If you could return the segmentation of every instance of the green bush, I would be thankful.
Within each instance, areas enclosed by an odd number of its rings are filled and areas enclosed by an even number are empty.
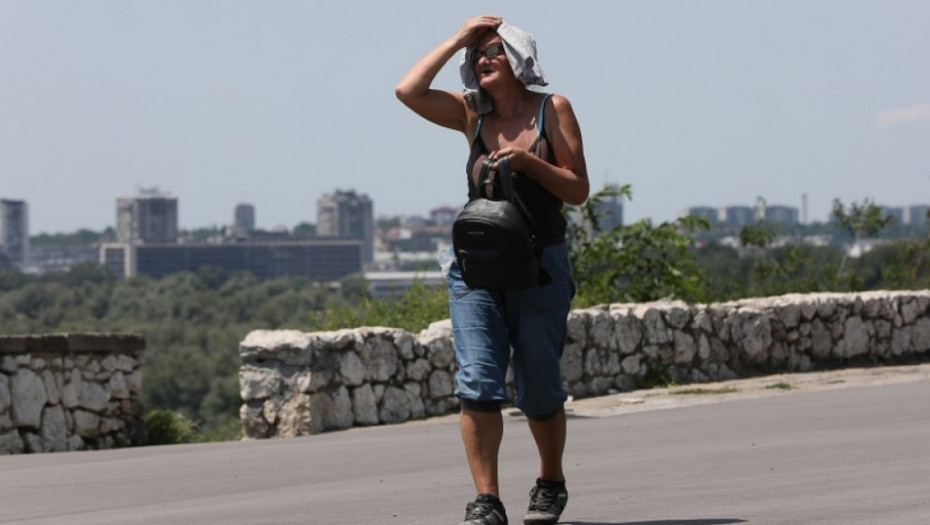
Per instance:
[[[193,443],[201,441],[201,437],[196,424],[181,413],[164,409],[157,409],[148,412],[145,419],[148,438],[147,445],[163,445]]]

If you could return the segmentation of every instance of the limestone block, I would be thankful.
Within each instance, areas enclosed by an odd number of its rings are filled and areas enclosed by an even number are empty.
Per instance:
[[[892,326],[890,322],[885,320],[874,320],[873,323],[875,330],[876,337],[881,340],[888,340],[891,335],[891,330]]]
[[[66,408],[73,408],[78,407],[80,395],[83,385],[83,380],[80,371],[76,370],[72,370],[70,373],[70,380],[67,381],[62,388],[61,393],[61,404]]]
[[[128,374],[134,371],[138,364],[137,360],[130,356],[123,354],[119,354],[116,358],[115,370],[119,370],[125,374]]]
[[[281,408],[276,433],[276,437],[292,437],[316,434],[324,430],[323,422],[324,414],[331,409],[331,401],[327,393],[307,394],[295,393]]]
[[[25,445],[25,451],[32,453],[39,453],[43,452],[42,447],[42,441],[40,437],[36,432],[21,432],[21,436]]]
[[[101,369],[111,372],[117,370],[117,359],[114,355],[110,354],[104,357],[101,361]]]
[[[74,425],[74,432],[83,438],[88,439],[96,439],[99,435],[100,416],[95,413],[78,409],[73,411]]]
[[[914,324],[911,336],[913,352],[925,352],[930,350],[930,318],[925,317],[917,320]]]
[[[10,383],[7,375],[0,373],[0,413],[4,412],[10,407],[12,400],[11,402]]]
[[[67,444],[68,448],[66,449],[69,451],[80,451],[86,449],[86,444],[81,436],[76,434],[72,434],[68,439]]]
[[[588,348],[584,354],[584,369],[585,375],[589,377],[600,376],[612,376],[621,372],[619,354],[602,348]]]
[[[412,360],[416,357],[414,347],[417,343],[414,337],[406,331],[400,330],[395,330],[393,334],[394,345],[400,358],[407,361]]]
[[[245,401],[256,399],[264,399],[279,393],[283,385],[283,377],[278,370],[267,368],[260,368],[249,365],[245,365],[240,370],[239,374],[240,396]]]
[[[923,311],[919,302],[915,299],[910,299],[902,302],[900,309],[902,320],[905,325],[911,325]]]
[[[779,319],[784,325],[787,330],[793,330],[797,328],[801,317],[801,310],[799,305],[792,303],[788,303],[774,309]]]
[[[820,319],[815,319],[811,324],[811,339],[812,343],[811,352],[812,357],[818,360],[826,359],[832,353],[833,341],[830,330],[823,324]]]
[[[428,386],[430,399],[445,398],[453,395],[454,389],[454,383],[452,374],[444,370],[435,370],[429,375]]]
[[[17,454],[21,453],[25,450],[25,446],[17,430],[5,433],[0,433],[0,454]]]
[[[419,384],[413,383],[408,383],[404,385],[404,389],[407,393],[410,404],[410,419],[423,419],[426,415],[426,409],[423,401],[422,390]]]
[[[891,340],[891,353],[895,356],[900,356],[910,352],[912,348],[912,336],[913,328],[910,326],[901,326],[903,327],[893,329]]]
[[[837,305],[835,301],[831,298],[825,298],[821,297],[818,301],[818,307],[817,316],[822,320],[827,320],[831,318],[834,314],[836,310]]]
[[[767,356],[768,349],[772,343],[772,333],[770,320],[766,314],[760,311],[751,309],[742,309],[729,317],[731,337],[746,357],[752,362],[763,362]]]
[[[281,408],[281,400],[273,397],[264,400],[262,404],[262,414],[266,422],[270,425],[276,424]]]
[[[355,424],[364,426],[371,425],[375,425],[379,424],[377,406],[374,394],[370,385],[366,383],[356,388],[352,389],[351,394],[352,407],[354,416]]]
[[[562,378],[567,381],[572,382],[580,380],[584,373],[582,360],[583,350],[581,344],[576,342],[569,342],[565,347],[560,361]]]
[[[843,345],[836,348],[838,356],[848,358],[868,354],[870,347],[870,341],[868,327],[859,316],[852,316],[847,318],[844,324]]]
[[[410,380],[417,381],[423,381],[428,375],[432,368],[428,360],[421,358],[419,358],[410,363],[407,364],[406,371],[407,376]]]
[[[13,424],[18,427],[24,427],[39,428],[41,424],[41,415],[48,398],[45,385],[41,378],[29,369],[21,368],[10,379],[10,390],[12,397],[12,409],[11,414]]]
[[[705,307],[695,312],[692,325],[694,329],[707,333],[713,332],[713,324],[711,316]]]
[[[107,383],[107,388],[110,398],[115,399],[125,399],[130,397],[130,392],[126,381],[124,375],[121,371],[115,371]]]
[[[362,384],[365,380],[367,370],[363,361],[355,351],[347,350],[337,352],[336,357],[340,380],[343,385],[352,386],[356,386]]]
[[[698,357],[703,361],[708,361],[712,354],[712,349],[709,341],[707,337],[704,333],[701,333],[698,338],[697,353]]]
[[[587,342],[590,346],[605,349],[614,349],[618,348],[617,319],[606,311],[592,312],[590,323],[590,328],[587,338]],[[621,319],[627,316],[620,315]]]
[[[14,356],[4,355],[0,357],[0,372],[4,372],[10,374],[15,373],[18,369],[18,365]]]
[[[625,315],[614,316],[614,320],[616,328],[615,332],[617,340],[616,346],[609,345],[605,348],[616,348],[623,355],[629,355],[635,353],[642,342],[643,336],[643,325],[640,319],[633,315],[629,314]]]
[[[623,359],[621,363],[621,368],[624,374],[631,376],[637,376],[642,375],[641,356],[637,355],[632,355]]]
[[[600,376],[589,378],[585,383],[588,395],[597,396],[606,395],[612,387],[613,381],[611,377]]]
[[[14,428],[12,421],[8,413],[4,411],[0,410],[0,433],[5,432]]]
[[[447,338],[434,339],[427,346],[427,357],[430,362],[435,368],[442,369],[448,368],[455,360],[455,355],[453,343],[451,336]]]
[[[631,391],[636,389],[636,382],[634,378],[628,375],[622,374],[615,378],[614,382],[614,386],[620,391],[626,392]]]
[[[386,388],[384,395],[379,408],[379,420],[385,423],[397,423],[406,421],[410,419],[410,403],[409,398],[405,390],[392,386]]]
[[[293,381],[295,390],[302,393],[315,393],[329,386],[331,373],[329,370],[321,371],[313,371],[309,370],[303,370],[295,374]]]
[[[366,368],[366,380],[378,382],[387,382],[393,375],[397,367],[398,359],[397,351],[390,342],[376,337],[371,337],[366,339],[360,352],[360,356]]]
[[[567,337],[568,341],[577,343],[583,346],[586,342],[587,332],[588,332],[587,325],[590,317],[584,311],[574,311],[569,313],[567,320]]]
[[[663,320],[660,311],[654,308],[646,308],[642,315],[644,330],[645,342],[652,344],[659,344],[670,343],[672,339]]]
[[[240,408],[239,415],[242,425],[244,438],[249,439],[259,439],[269,437],[269,423],[264,419],[261,406],[255,406],[248,404],[243,404]]]
[[[299,365],[306,366],[310,365],[314,354],[313,343],[321,344],[319,335],[315,338],[310,334],[294,330],[254,330],[248,334],[240,344],[239,351],[241,359],[247,363],[259,360],[277,360],[289,365]]]
[[[336,350],[353,350],[361,347],[363,341],[363,337],[358,331],[350,329],[344,329],[329,333],[331,349]]]
[[[41,441],[41,449],[45,452],[56,452],[68,450],[68,439],[69,433],[64,410],[60,405],[46,406],[42,416]]]
[[[668,308],[665,312],[665,319],[668,326],[680,330],[684,328],[691,319],[691,311],[681,302],[675,302],[670,304]]]
[[[45,384],[49,404],[55,405],[59,404],[62,382],[62,380],[60,372],[54,372],[49,369],[45,369],[41,374],[43,381]]]
[[[331,404],[329,412],[323,415],[323,425],[325,429],[344,429],[349,428],[353,425],[354,419],[354,415],[352,407],[352,402],[348,390],[345,386],[340,386],[330,393]]]
[[[691,365],[697,352],[697,347],[692,336],[680,330],[674,330],[674,362],[679,365]]]
[[[37,357],[35,357],[30,360],[28,365],[30,369],[37,372],[48,368],[46,359]]]

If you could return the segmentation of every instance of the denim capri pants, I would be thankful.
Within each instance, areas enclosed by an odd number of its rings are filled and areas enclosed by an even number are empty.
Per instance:
[[[546,416],[560,410],[568,396],[562,384],[560,362],[566,340],[567,318],[575,288],[570,269],[567,244],[562,242],[543,248],[540,258],[541,266],[551,278],[551,282],[522,289],[490,290],[468,288],[454,262],[447,275],[450,311],[458,369],[455,396],[466,401],[501,403],[508,401],[506,378],[512,348],[513,375],[515,394],[514,404],[530,418]]]

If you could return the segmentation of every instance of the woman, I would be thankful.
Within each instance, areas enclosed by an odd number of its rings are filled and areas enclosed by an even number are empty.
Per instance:
[[[512,345],[513,351],[515,405],[525,412],[539,453],[540,470],[524,522],[528,524],[556,523],[568,499],[561,461],[566,438],[566,419],[563,405],[567,396],[562,386],[559,362],[565,342],[567,316],[574,291],[568,260],[562,204],[582,204],[589,192],[580,128],[567,98],[529,90],[527,84],[547,85],[535,55],[533,36],[503,22],[500,17],[487,15],[468,20],[460,30],[421,59],[398,83],[395,94],[406,106],[433,123],[462,132],[471,145],[467,173],[470,199],[479,194],[473,175],[484,160],[508,157],[514,176],[514,189],[536,242],[541,246],[540,265],[550,278],[527,289],[485,290],[469,289],[462,280],[460,269],[453,264],[447,276],[457,361],[456,393],[462,404],[460,427],[468,462],[478,497],[467,506],[464,525],[500,525],[508,523],[498,486],[498,454],[503,432],[501,403],[507,401],[505,378]],[[433,89],[430,84],[446,62],[465,47],[465,56],[461,70],[467,94]]]

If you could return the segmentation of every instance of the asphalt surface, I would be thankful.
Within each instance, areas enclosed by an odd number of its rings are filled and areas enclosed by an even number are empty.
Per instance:
[[[916,366],[795,375],[629,393],[569,403],[569,441],[565,460],[570,498],[562,523],[580,525],[857,524],[930,524],[930,365]],[[458,524],[472,492],[454,416],[422,422],[345,431],[303,438],[0,457],[0,523],[29,525],[256,524]],[[538,460],[522,415],[508,411],[500,466],[503,497],[512,524],[520,524]]]

